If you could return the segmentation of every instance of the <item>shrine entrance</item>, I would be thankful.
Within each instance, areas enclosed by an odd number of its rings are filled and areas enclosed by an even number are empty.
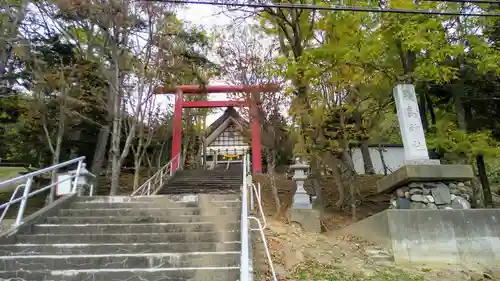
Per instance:
[[[245,100],[225,101],[184,101],[183,94],[203,94],[205,95],[217,93],[247,93],[251,94],[270,93],[278,92],[281,88],[276,85],[222,85],[212,86],[190,85],[182,85],[172,88],[159,87],[154,90],[155,94],[170,94],[175,93],[176,97],[175,101],[173,127],[172,140],[172,150],[171,157],[173,166],[176,166],[180,160],[182,132],[182,108],[204,108],[227,107],[231,108],[238,107],[248,107],[250,114],[252,165],[253,174],[258,174],[262,172],[261,148],[261,125],[258,119],[258,112],[256,103],[250,98]],[[220,161],[236,161],[240,152],[235,150],[233,154],[228,148],[227,154],[215,153],[216,161],[221,157]],[[216,137],[220,136],[219,132]]]

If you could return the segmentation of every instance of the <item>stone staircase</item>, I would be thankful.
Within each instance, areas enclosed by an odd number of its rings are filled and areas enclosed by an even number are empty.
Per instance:
[[[219,194],[224,193],[239,193],[242,182],[242,171],[243,167],[241,163],[231,163],[228,168],[227,164],[219,164],[212,170],[198,169],[178,171],[173,178],[169,179],[159,194],[185,194],[208,193],[215,193]]]
[[[237,194],[200,194],[196,195],[180,195],[137,197],[79,197],[66,209],[60,209],[58,216],[48,217],[41,223],[32,225],[29,231],[16,234],[14,242],[6,239],[0,241],[0,280],[13,280],[94,281],[143,281],[147,280],[162,281],[234,281],[239,279],[240,247],[240,227],[239,223],[241,204]]]

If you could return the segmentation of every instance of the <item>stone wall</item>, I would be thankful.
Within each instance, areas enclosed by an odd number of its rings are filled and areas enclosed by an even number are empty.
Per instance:
[[[413,182],[397,189],[394,193],[391,199],[391,208],[396,209],[471,209],[471,203],[474,194],[471,181],[442,181],[440,182]]]
[[[474,268],[489,267],[497,268],[500,263],[500,216],[500,209],[449,210],[445,211],[428,210],[387,210],[350,225],[342,229],[344,233],[362,238],[380,245],[392,253],[396,264],[404,265],[408,263],[444,266],[451,264],[461,264],[466,268]]]

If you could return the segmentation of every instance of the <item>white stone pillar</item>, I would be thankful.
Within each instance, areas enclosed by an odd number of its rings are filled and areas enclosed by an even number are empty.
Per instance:
[[[420,116],[418,104],[416,95],[414,85],[410,84],[399,84],[394,88],[393,93],[396,105],[401,134],[404,147],[405,159],[406,164],[439,164],[439,160],[431,160],[430,161],[424,132]]]

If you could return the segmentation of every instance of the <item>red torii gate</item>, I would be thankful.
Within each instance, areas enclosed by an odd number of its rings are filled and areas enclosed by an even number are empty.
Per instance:
[[[173,161],[172,166],[177,168],[179,158],[174,158],[181,153],[182,123],[182,108],[195,108],[232,107],[250,107],[251,129],[251,138],[253,174],[262,173],[261,150],[261,129],[258,118],[251,116],[256,116],[256,106],[253,100],[221,101],[184,101],[183,94],[200,94],[223,93],[252,93],[277,92],[281,89],[278,85],[270,84],[265,85],[214,85],[210,86],[196,85],[181,85],[173,88],[157,87],[154,91],[155,94],[162,94],[175,93],[176,97],[174,110],[172,150],[171,155]]]

